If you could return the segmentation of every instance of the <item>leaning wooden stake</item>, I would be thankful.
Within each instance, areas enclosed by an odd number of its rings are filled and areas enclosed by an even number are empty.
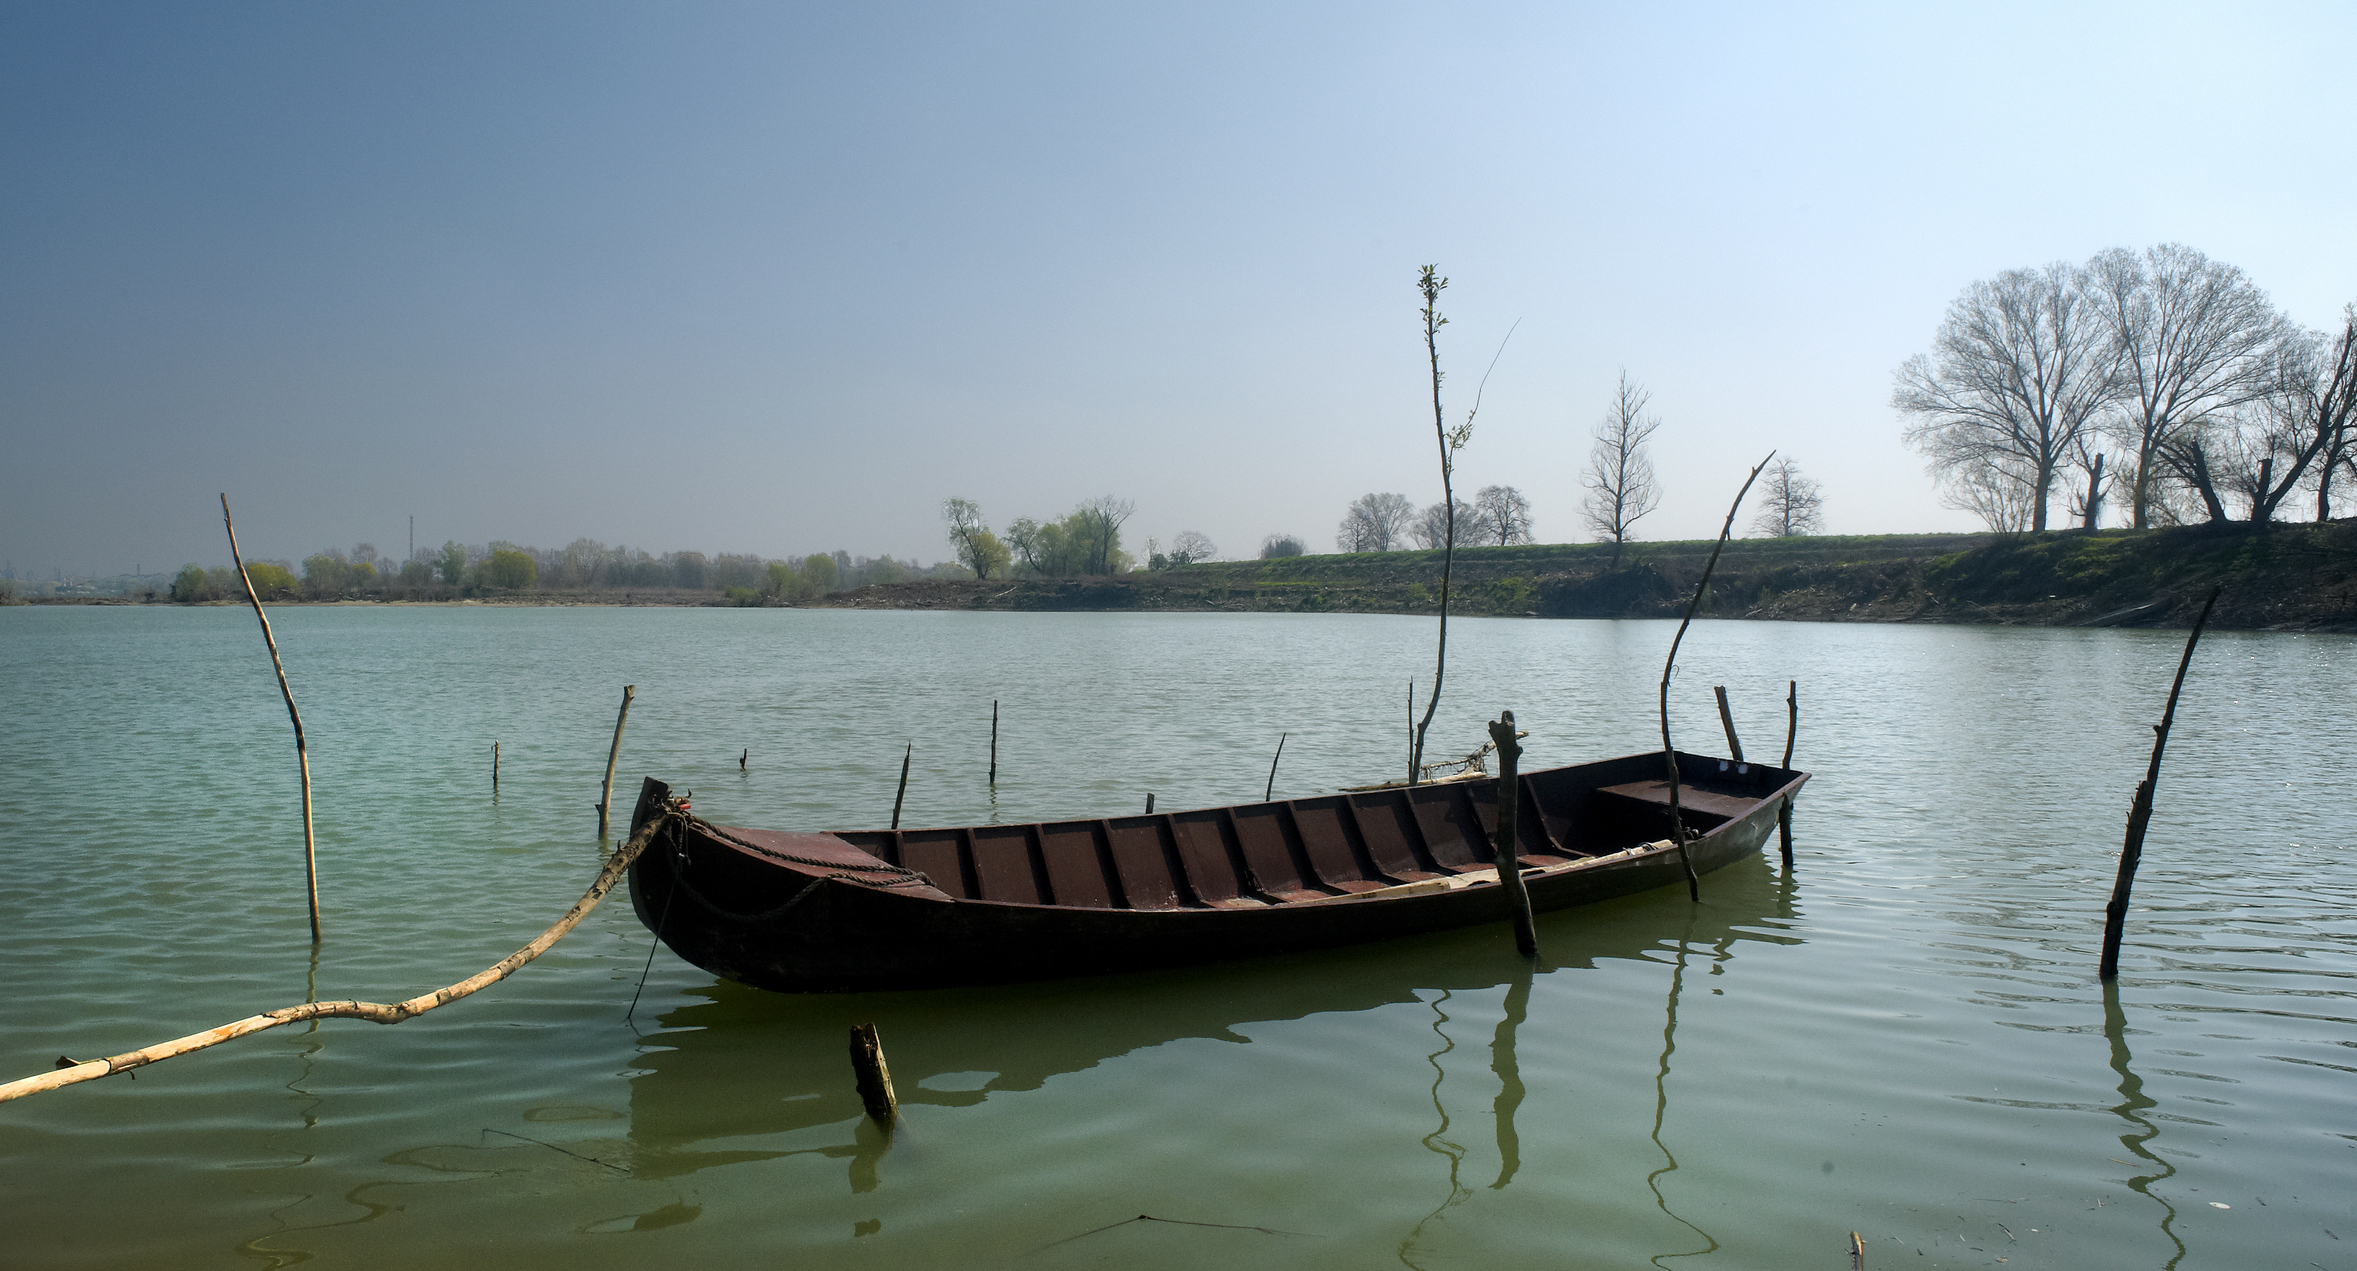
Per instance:
[[[988,784],[995,786],[997,759],[999,724],[999,702],[994,698],[992,721],[989,765]]]
[[[1851,1265],[1851,1271],[1864,1271],[1865,1265],[1865,1254],[1862,1236],[1853,1230],[1850,1234],[1850,1245],[1849,1249]]]
[[[1264,802],[1273,799],[1273,784],[1286,738],[1290,734],[1281,732],[1279,744],[1273,757],[1266,788],[1264,792]]]
[[[1793,864],[1791,825],[1792,806],[1789,794],[1779,808],[1780,851],[1782,867],[1789,874]],[[1789,772],[1797,733],[1797,680],[1788,681],[1788,734],[1781,767]]]
[[[1408,774],[1407,783],[1411,787],[1417,784],[1418,772],[1416,760],[1415,745],[1414,683],[1412,676],[1408,682],[1407,699],[1407,714],[1408,722],[1407,743]]]
[[[213,1029],[113,1057],[76,1063],[61,1060],[58,1070],[0,1085],[0,1102],[103,1077],[209,1047],[282,1025],[326,1018],[357,1018],[383,1024],[396,1024],[476,992],[509,976],[544,952],[577,925],[624,876],[628,868],[671,820],[668,813],[651,818],[606,864],[588,890],[563,917],[514,954],[473,977],[397,1004],[351,1001],[312,1002],[262,1013]]]
[[[1743,753],[1732,717],[1727,693],[1724,685],[1714,686],[1714,692],[1719,712],[1730,750],[1730,756],[1736,762],[1743,763]]]
[[[306,875],[311,935],[315,945],[321,938],[311,786],[304,727],[292,696],[270,625],[244,568],[235,537],[229,506],[224,491],[221,495],[225,526],[233,559],[251,605],[260,623],[293,728],[300,767]]]
[[[849,1051],[859,1093],[868,1115],[882,1125],[890,1128],[896,1116],[897,1100],[874,1023],[860,1023],[850,1029]]]
[[[1670,681],[1678,649],[1706,591],[1709,580],[1729,535],[1743,497],[1776,452],[1771,454],[1753,469],[1735,499],[1668,654],[1659,686],[1659,716],[1664,758],[1668,776],[1670,817],[1674,841],[1689,885],[1691,899],[1699,902],[1699,883],[1691,861],[1680,805],[1680,777],[1675,750],[1672,745],[1667,701]]]
[[[2193,652],[2222,588],[2215,586],[2190,632],[2167,701],[2162,722],[2155,726],[2156,737],[2150,757],[2147,776],[2134,792],[2113,892],[2106,910],[2106,925],[2099,972],[2101,980],[2117,978],[2119,953],[2134,876],[2140,862],[2143,841],[2152,812],[2155,789],[2176,707]]]
[[[740,757],[740,772],[746,771],[749,759],[749,747],[742,749]]]
[[[910,763],[913,756],[913,741],[904,752],[904,759],[900,775],[891,818],[891,829],[898,830],[910,769]]]
[[[608,829],[611,787],[628,711],[634,696],[635,685],[626,685],[617,721],[600,799],[597,806],[599,815],[598,838],[600,845],[604,845]]]
[[[1518,951],[1525,957],[1535,957],[1538,951],[1531,905],[1518,862],[1519,757],[1520,753],[1512,711],[1506,711],[1488,727],[1499,757],[1500,772],[1496,784],[1496,834],[1495,853],[1499,882],[1509,899]]]

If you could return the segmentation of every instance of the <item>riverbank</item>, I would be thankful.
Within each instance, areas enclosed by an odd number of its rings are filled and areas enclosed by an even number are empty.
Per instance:
[[[2006,625],[2184,627],[2214,583],[2228,584],[2212,624],[2222,628],[2357,632],[2357,519],[2319,524],[2057,532],[2041,535],[1949,534],[1742,539],[1728,542],[1701,612],[1705,617],[1830,622],[1971,623]],[[804,602],[809,607],[924,610],[1434,613],[1438,608],[1441,554],[1435,550],[1213,562],[1173,570],[1094,578],[922,579],[866,587]],[[1624,544],[1617,562],[1610,544],[1552,544],[1462,549],[1454,566],[1451,612],[1459,615],[1571,618],[1653,618],[1681,616],[1711,552],[1711,540]],[[305,602],[275,597],[268,604],[716,607],[778,603],[775,597],[680,589],[524,590],[445,599],[391,598]],[[159,596],[29,597],[32,604],[170,604]]]
[[[2357,520],[2322,524],[2007,535],[1906,535],[1737,540],[1728,543],[1701,612],[1708,617],[1833,622],[1983,623],[2006,625],[2182,627],[2189,624],[2212,584],[2228,583],[2212,623],[2220,628],[2357,631]],[[837,594],[815,603],[842,608],[1427,613],[1437,611],[1441,553],[1418,551],[1209,563],[1172,571],[1090,579],[924,580]],[[1609,544],[1472,547],[1456,554],[1451,612],[1469,616],[1652,618],[1681,616],[1710,553],[1711,541],[1626,544],[1616,564]]]

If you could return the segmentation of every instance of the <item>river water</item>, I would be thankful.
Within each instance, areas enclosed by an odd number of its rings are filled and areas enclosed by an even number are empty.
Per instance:
[[[1754,756],[1781,750],[1786,680],[1800,681],[1796,871],[1757,859],[1706,877],[1699,907],[1678,888],[1541,919],[1542,965],[1522,964],[1504,927],[1185,972],[939,993],[797,998],[742,989],[659,952],[620,900],[509,982],[396,1028],[343,1020],[267,1033],[140,1071],[0,1106],[0,1267],[546,1266],[1571,1268],[1844,1266],[1853,1229],[1874,1267],[2357,1267],[2357,825],[2342,775],[2357,744],[2357,640],[2218,632],[2203,641],[2172,738],[2116,993],[2095,979],[2103,899],[2182,633],[1706,622],[1689,635],[1672,698],[1682,748],[1723,749],[1710,686],[1725,683]],[[887,820],[904,743],[915,743],[906,824],[1012,821],[1257,799],[1281,732],[1280,796],[1384,779],[1403,768],[1407,680],[1429,676],[1430,621],[1382,616],[973,614],[765,610],[289,608],[273,618],[312,741],[326,941],[313,953],[304,917],[298,784],[288,724],[251,614],[234,608],[0,609],[0,815],[0,1076],[136,1048],[308,997],[394,1000],[462,978],[510,952],[567,907],[599,867],[594,803],[623,683],[637,685],[617,787],[660,774],[721,823],[863,829]],[[1517,711],[1533,767],[1649,749],[1667,622],[1459,621],[1432,753],[1470,750],[1498,709]],[[877,1022],[905,1105],[891,1143],[862,1119],[844,1053],[849,1023]],[[985,783],[992,699],[1001,703],[1000,781]]]

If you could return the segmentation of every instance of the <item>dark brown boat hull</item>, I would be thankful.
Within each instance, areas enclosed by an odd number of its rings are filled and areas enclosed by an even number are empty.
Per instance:
[[[1058,833],[1095,833],[1109,890],[1145,893],[1134,865],[1114,858],[1126,835],[1166,843],[1175,895],[1153,907],[1008,902],[957,894],[956,860],[934,866],[942,885],[873,886],[846,880],[829,861],[870,858],[846,841],[864,837],[876,843],[871,859],[913,854],[926,834],[974,837],[972,830],[909,832],[904,836],[789,836],[684,826],[648,851],[629,872],[633,904],[642,921],[682,958],[726,978],[777,992],[840,992],[982,984],[1135,970],[1314,949],[1507,920],[1508,910],[1481,828],[1494,823],[1494,780],[1426,790],[1352,796],[1337,830],[1333,799],[1288,801],[1156,818],[984,828],[994,838],[1029,833],[1033,856]],[[1659,753],[1528,774],[1524,794],[1526,882],[1534,910],[1561,910],[1684,882],[1675,847],[1612,846],[1646,829],[1643,807],[1605,787],[1631,789],[1663,771]],[[1681,773],[1689,773],[1689,852],[1698,875],[1760,851],[1806,774],[1681,755]],[[1219,891],[1218,864],[1184,854],[1186,830],[1220,816],[1244,898],[1202,899]],[[1256,870],[1237,844],[1236,828],[1256,816],[1281,819],[1290,856]],[[1385,871],[1373,817],[1389,810],[1419,840]],[[1263,878],[1289,860],[1303,864],[1294,888],[1262,890]],[[638,817],[650,816],[668,788],[649,779]],[[977,891],[971,850],[963,860],[964,891]],[[1653,828],[1667,836],[1666,805]]]

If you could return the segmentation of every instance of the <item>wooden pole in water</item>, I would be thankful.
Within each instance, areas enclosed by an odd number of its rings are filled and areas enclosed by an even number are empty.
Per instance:
[[[749,758],[749,747],[743,749],[740,756],[740,772],[746,771]]]
[[[868,1115],[883,1126],[890,1127],[896,1116],[897,1100],[874,1023],[861,1023],[851,1027],[849,1049],[858,1091]]]
[[[1289,734],[1281,732],[1280,742],[1272,759],[1272,763],[1264,796],[1264,802],[1273,800],[1273,784],[1285,740]]]
[[[1148,792],[1146,799],[1145,814],[1150,815],[1153,813],[1155,805],[1155,796],[1153,792]]]
[[[1673,837],[1689,886],[1691,899],[1699,902],[1699,886],[1687,845],[1687,838],[1680,808],[1680,775],[1671,738],[1668,707],[1669,686],[1677,652],[1706,591],[1709,580],[1729,535],[1743,497],[1774,455],[1774,451],[1753,469],[1735,499],[1668,654],[1659,686],[1659,716],[1668,784],[1670,815]]]
[[[300,766],[306,876],[311,934],[315,945],[321,938],[311,786],[305,731],[289,686],[270,626],[251,581],[244,568],[235,537],[229,506],[224,491],[221,495],[225,526],[233,558],[250,603],[261,626],[285,704],[290,714]]]
[[[1787,796],[1779,810],[1780,851],[1782,867],[1789,875],[1793,864],[1791,825],[1792,808],[1790,796]],[[1788,681],[1788,734],[1781,767],[1789,772],[1792,760],[1797,731],[1797,680]]]
[[[1496,783],[1496,836],[1495,853],[1499,882],[1509,899],[1518,951],[1525,957],[1535,957],[1538,953],[1532,909],[1518,862],[1519,756],[1521,752],[1512,711],[1506,711],[1488,727],[1499,757],[1500,773]]]
[[[1408,773],[1407,784],[1411,787],[1417,784],[1418,774],[1414,750],[1414,682],[1412,676],[1408,683],[1407,697],[1408,711]]]
[[[1717,705],[1730,750],[1730,756],[1737,763],[1743,762],[1743,753],[1735,726],[1732,720],[1729,702],[1725,686],[1713,686]]]
[[[2154,795],[2166,745],[2190,659],[2223,586],[2216,586],[2211,593],[2190,632],[2167,701],[2162,722],[2155,726],[2155,740],[2150,757],[2147,776],[2134,792],[2113,893],[2106,909],[2106,925],[2099,972],[2101,980],[2117,978],[2119,952],[2134,876],[2140,862],[2143,841],[2152,812]]]
[[[608,829],[611,788],[628,711],[634,697],[635,685],[626,685],[616,724],[607,767],[598,805],[598,838],[602,848],[605,842]]]
[[[492,774],[494,791],[496,792],[499,784],[500,754],[500,743],[495,741],[493,747],[493,759]]]
[[[910,763],[913,756],[913,741],[904,752],[904,759],[894,802],[890,828],[897,830],[900,822],[901,814],[910,768]]]
[[[1853,1230],[1850,1234],[1850,1249],[1851,1271],[1864,1271],[1865,1265],[1865,1252],[1861,1235]]]
[[[994,698],[993,705],[988,784],[994,786],[997,764],[996,760],[998,745],[999,719],[999,702]]]

